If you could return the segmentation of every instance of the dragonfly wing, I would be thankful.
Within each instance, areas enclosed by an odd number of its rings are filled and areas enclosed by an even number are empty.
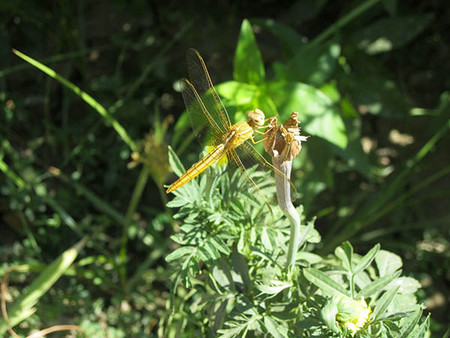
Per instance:
[[[211,113],[210,115],[211,108],[208,108],[198,92],[191,82],[186,79],[182,79],[182,94],[189,116],[194,133],[197,137],[203,146],[212,144],[215,145],[220,142],[221,137],[225,132],[225,130],[219,126]]]
[[[211,124],[210,120],[202,122],[207,122],[215,128],[219,134],[227,132],[231,126],[230,118],[219,96],[214,87],[210,76],[204,61],[198,52],[194,49],[189,49],[186,54],[189,76],[189,80],[193,87],[199,95],[205,108],[209,113],[211,120],[215,121],[215,124]],[[194,100],[198,101],[198,97],[187,96],[184,100],[187,106],[192,104]],[[190,114],[191,122],[198,123],[199,117],[194,114]]]

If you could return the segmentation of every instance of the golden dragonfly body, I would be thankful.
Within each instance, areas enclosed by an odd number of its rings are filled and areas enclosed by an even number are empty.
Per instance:
[[[176,181],[167,189],[166,193],[169,193],[179,188],[193,179],[204,171],[210,166],[219,161],[224,156],[231,153],[231,157],[236,161],[236,154],[233,153],[234,148],[238,147],[248,140],[253,139],[255,128],[261,127],[264,123],[265,118],[264,114],[261,110],[257,109],[247,113],[247,119],[250,121],[242,121],[230,126],[229,130],[223,137],[223,142],[218,144],[215,148],[199,161],[196,163],[189,169]]]

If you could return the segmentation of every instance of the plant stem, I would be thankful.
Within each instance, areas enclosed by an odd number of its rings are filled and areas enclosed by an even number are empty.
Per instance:
[[[332,35],[339,29],[344,26],[382,0],[367,0],[359,6],[355,8],[346,15],[338,20],[315,38],[308,44],[308,48],[318,45]]]
[[[155,181],[155,182],[157,185],[160,196],[164,206],[165,211],[170,217],[173,223],[173,216],[172,212],[167,206],[168,200],[167,195],[165,192],[165,190],[162,185]]]
[[[127,254],[128,232],[134,213],[138,205],[149,176],[149,171],[147,166],[143,165],[139,176],[136,183],[126,215],[125,219],[125,223],[123,229],[121,244],[120,257],[120,272],[122,284],[126,292],[127,272],[126,268]]]
[[[292,161],[284,161],[278,157],[273,157],[272,159],[273,165],[285,175],[284,177],[278,173],[275,173],[276,186],[278,203],[282,211],[289,220],[291,224],[290,231],[291,232],[286,263],[286,270],[295,265],[296,257],[300,240],[300,232],[301,222],[300,217],[291,200],[290,183],[286,178],[286,177],[290,178],[292,166]]]

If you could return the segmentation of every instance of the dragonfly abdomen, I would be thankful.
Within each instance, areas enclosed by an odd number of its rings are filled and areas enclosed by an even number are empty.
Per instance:
[[[210,166],[222,158],[222,156],[226,153],[227,149],[224,143],[217,146],[209,153],[185,172],[182,176],[167,189],[166,193],[169,193],[179,188],[193,179],[204,171]]]

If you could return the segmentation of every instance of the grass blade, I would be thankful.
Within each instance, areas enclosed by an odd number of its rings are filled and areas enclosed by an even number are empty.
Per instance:
[[[102,105],[91,96],[85,92],[65,78],[50,68],[46,66],[34,59],[14,49],[13,50],[14,53],[25,61],[37,68],[49,76],[53,78],[71,90],[77,95],[84,101],[97,111],[115,130],[126,144],[129,146],[132,151],[138,151],[135,142],[131,138],[123,127]]]
[[[38,301],[53,285],[70,266],[76,258],[79,252],[84,246],[87,240],[87,237],[85,237],[71,248],[64,252],[46,268],[45,268],[16,302],[8,309],[9,324],[12,328],[28,317],[34,312],[32,308]],[[0,335],[3,335],[7,331],[8,327],[7,323],[3,320],[0,320]]]

